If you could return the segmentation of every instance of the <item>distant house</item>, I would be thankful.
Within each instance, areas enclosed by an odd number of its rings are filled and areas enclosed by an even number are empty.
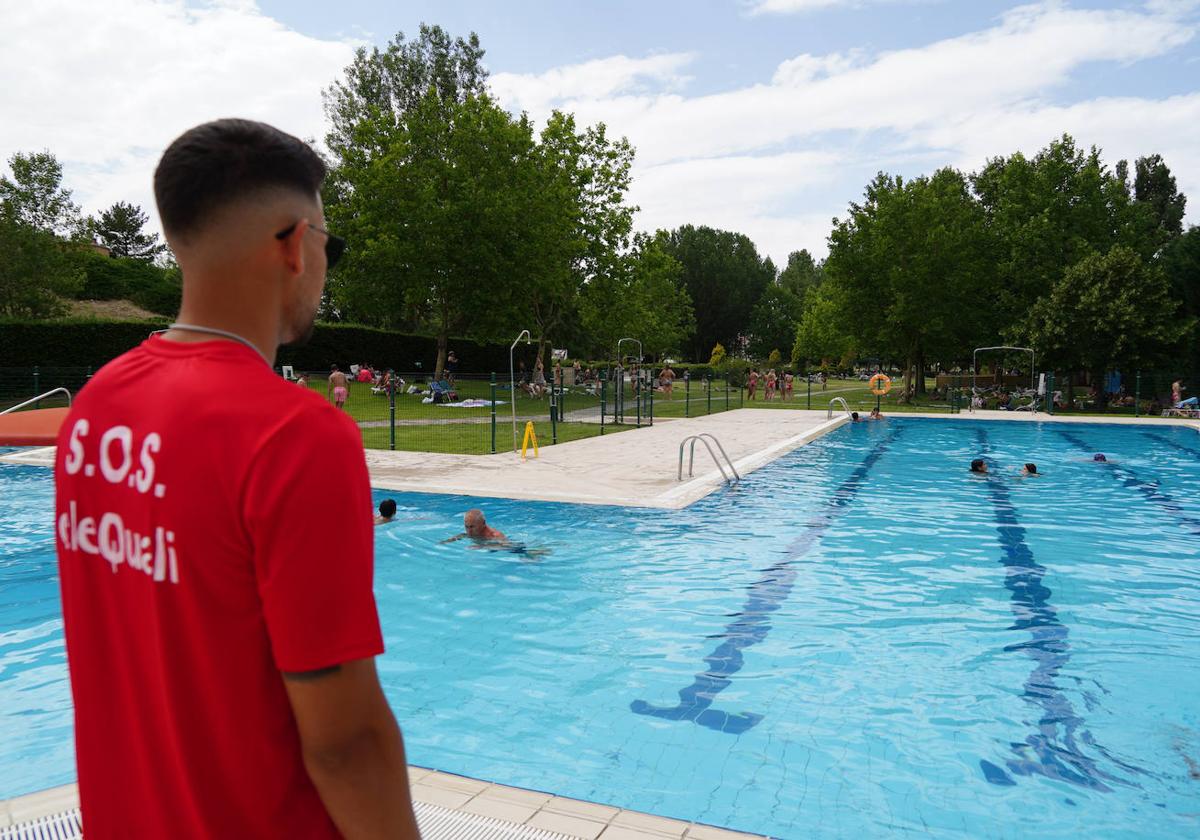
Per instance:
[[[95,252],[105,256],[111,256],[111,249],[104,245],[94,240],[90,241],[90,248]]]

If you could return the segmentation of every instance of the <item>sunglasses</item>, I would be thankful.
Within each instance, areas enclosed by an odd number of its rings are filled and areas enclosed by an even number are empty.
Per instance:
[[[327,261],[327,270],[332,270],[344,254],[347,246],[346,240],[310,223],[308,227],[327,236],[325,250]],[[298,223],[296,223],[274,235],[276,239],[283,240],[294,232]]]

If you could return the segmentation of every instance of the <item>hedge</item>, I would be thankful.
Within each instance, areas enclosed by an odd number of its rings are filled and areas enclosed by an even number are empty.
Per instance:
[[[88,367],[95,369],[146,339],[150,332],[166,326],[165,318],[161,323],[81,320],[42,321],[37,322],[0,320],[0,367]],[[432,372],[436,358],[437,338],[392,332],[354,325],[318,324],[309,343],[301,348],[280,348],[276,365],[292,365],[298,370],[325,371],[335,362],[345,370],[352,363],[368,363],[407,372],[419,371]],[[461,373],[483,374],[508,371],[509,349],[508,345],[488,345],[465,339],[452,339],[448,347],[456,352]],[[520,348],[525,350],[527,364],[531,363],[533,348]]]

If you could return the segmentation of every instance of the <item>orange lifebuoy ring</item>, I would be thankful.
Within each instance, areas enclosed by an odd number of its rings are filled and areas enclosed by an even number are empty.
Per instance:
[[[876,373],[869,381],[869,386],[872,393],[877,396],[885,395],[890,391],[891,385],[891,381],[889,377],[881,373]]]

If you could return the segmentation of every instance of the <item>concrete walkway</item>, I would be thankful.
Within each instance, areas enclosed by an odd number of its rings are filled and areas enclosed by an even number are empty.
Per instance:
[[[373,485],[378,488],[434,493],[678,509],[706,495],[725,483],[703,444],[697,444],[693,477],[684,481],[677,481],[680,442],[690,435],[705,431],[718,438],[739,472],[744,475],[799,446],[848,421],[844,415],[828,420],[824,411],[765,411],[741,409],[698,418],[657,421],[654,426],[542,448],[536,459],[530,451],[526,461],[511,452],[484,456],[475,456],[367,450],[367,459]]]

